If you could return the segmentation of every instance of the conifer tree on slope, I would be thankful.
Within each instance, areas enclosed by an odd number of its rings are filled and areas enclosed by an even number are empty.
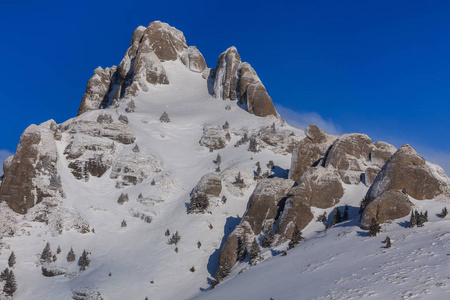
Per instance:
[[[250,261],[252,264],[255,260],[260,254],[261,250],[259,244],[256,239],[255,237],[254,239],[251,246],[250,253]]]
[[[8,265],[11,269],[15,264],[16,262],[16,258],[14,252],[14,250],[9,257],[8,261]]]
[[[3,291],[6,295],[11,296],[12,296],[17,289],[17,285],[16,281],[15,276],[12,270],[8,273],[5,282],[3,289]]]
[[[294,230],[291,240],[288,245],[288,249],[292,249],[293,248],[297,245],[303,240],[304,240],[303,235],[302,237],[302,233],[298,228],[296,224]]]
[[[41,262],[45,262],[49,263],[53,261],[52,260],[53,254],[52,254],[49,242],[48,241],[41,255]]]
[[[71,248],[67,256],[67,260],[68,262],[72,262],[75,261],[76,257],[72,247]]]
[[[86,267],[88,267],[90,263],[90,259],[88,258],[88,254],[84,249],[83,252],[79,259],[78,265],[80,266],[80,270],[82,271],[86,269]]]

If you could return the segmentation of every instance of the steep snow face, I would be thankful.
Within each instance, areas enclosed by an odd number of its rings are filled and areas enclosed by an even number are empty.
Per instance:
[[[146,85],[147,92],[142,90],[129,99],[134,101],[136,108],[134,113],[126,113],[127,102],[121,103],[115,108],[87,112],[58,126],[51,134],[55,136],[53,150],[58,159],[55,164],[65,196],[37,204],[23,217],[12,212],[1,202],[2,230],[0,268],[5,269],[10,251],[15,251],[17,262],[13,270],[19,284],[14,299],[70,299],[74,293],[99,294],[105,299],[188,299],[198,294],[200,289],[208,289],[217,267],[219,250],[226,237],[240,221],[256,183],[254,179],[255,164],[259,161],[263,172],[269,171],[267,165],[269,160],[273,160],[275,176],[286,177],[290,164],[290,155],[276,145],[266,145],[257,152],[251,152],[249,139],[243,139],[263,132],[275,123],[276,139],[264,138],[268,133],[261,134],[261,141],[277,141],[285,136],[287,140],[280,144],[287,148],[291,138],[299,140],[305,136],[301,130],[289,127],[274,116],[262,118],[250,114],[229,100],[215,99],[208,93],[207,82],[200,73],[191,72],[180,60],[162,62],[170,85]],[[214,195],[205,214],[186,214],[191,192],[203,175],[210,173],[217,174],[223,184],[218,196]],[[210,147],[200,144],[205,128],[209,126],[219,129],[220,136],[229,135],[223,148],[210,152]],[[90,267],[80,272],[76,262],[68,263],[65,257],[72,246],[78,259],[84,249],[89,252]],[[48,241],[53,253],[59,244],[63,252],[56,254],[57,261],[49,263],[40,263],[39,256]],[[70,166],[74,161],[83,166],[101,162],[101,168],[92,168],[93,174],[78,178]],[[168,228],[172,236],[177,230],[182,238],[176,246],[167,244],[169,237],[164,234]],[[54,277],[43,277],[41,267],[63,273]],[[240,187],[233,184],[239,172],[246,186]],[[171,122],[165,124],[159,120],[163,112],[167,112]],[[216,172],[217,153],[221,156],[220,172]],[[117,203],[122,193],[129,201]],[[121,227],[124,220],[127,227]],[[221,201],[223,195],[227,202]]]

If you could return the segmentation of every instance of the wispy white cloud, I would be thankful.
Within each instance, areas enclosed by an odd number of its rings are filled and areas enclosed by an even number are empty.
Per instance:
[[[314,124],[323,129],[326,133],[333,134],[338,134],[342,133],[340,127],[331,120],[325,120],[322,116],[317,113],[313,112],[301,112],[290,109],[278,104],[274,105],[281,116],[289,125],[294,126],[299,126],[305,129],[309,124]]]
[[[4,175],[3,174],[3,163],[6,159],[7,158],[12,155],[14,154],[7,150],[0,150],[0,176]]]

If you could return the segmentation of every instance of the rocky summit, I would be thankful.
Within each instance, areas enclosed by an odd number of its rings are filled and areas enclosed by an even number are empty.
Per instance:
[[[209,68],[199,48],[187,44],[183,32],[163,22],[156,21],[133,30],[129,47],[117,66],[96,68],[86,87],[77,115],[60,124],[50,120],[39,125],[30,125],[22,134],[15,154],[4,162],[0,190],[0,265],[7,292],[12,270],[17,284],[13,299],[210,299],[357,299],[384,296],[391,289],[373,291],[367,283],[388,282],[396,287],[406,281],[431,282],[426,289],[431,298],[450,292],[447,270],[441,267],[447,258],[443,250],[450,239],[444,207],[450,203],[450,180],[441,167],[426,161],[408,144],[398,148],[385,142],[377,141],[362,133],[328,134],[313,124],[304,129],[291,127],[279,115],[268,92],[255,71],[240,55],[234,46],[219,54],[215,68]],[[391,249],[376,234],[393,237]],[[325,282],[330,290],[316,286]],[[15,252],[14,264],[7,258]]]

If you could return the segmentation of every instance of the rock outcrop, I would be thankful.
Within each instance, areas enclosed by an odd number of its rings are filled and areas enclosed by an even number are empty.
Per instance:
[[[202,72],[206,67],[206,63],[202,55],[196,47],[188,47],[183,33],[170,25],[159,21],[151,22],[148,27],[139,26],[133,33],[129,47],[119,65],[104,69],[100,67],[94,71],[94,75],[88,82],[78,113],[80,115],[91,110],[108,107],[117,103],[123,98],[130,96],[136,96],[139,91],[147,92],[147,84],[169,84],[169,80],[166,73],[162,62],[167,61],[171,61],[179,59],[193,72]]]
[[[255,115],[263,117],[270,115],[278,116],[273,104],[272,100],[252,67],[247,63],[242,63],[240,56],[235,47],[230,47],[219,56],[215,71],[213,92],[213,96],[217,98],[236,100],[238,99],[240,103],[246,105],[248,112]]]
[[[212,150],[210,151],[224,148],[227,144],[226,135],[225,131],[223,129],[210,125],[206,125],[203,129],[203,135],[199,141],[200,145]]]
[[[197,184],[193,191],[193,194],[204,194],[208,196],[219,197],[222,191],[222,181],[221,179],[218,175],[211,173],[202,176],[200,180]]]
[[[194,46],[191,46],[186,49],[183,52],[181,56],[181,60],[185,66],[189,68],[191,71],[199,73],[203,72],[207,67],[206,62],[203,56],[198,49]]]
[[[327,135],[323,132],[315,125],[309,125],[305,131],[306,137],[298,143],[296,145],[293,150],[290,172],[289,173],[289,178],[298,182],[306,170],[312,166],[316,166],[322,163],[327,151],[330,147],[336,138],[336,137]]]
[[[412,205],[408,198],[408,196],[399,190],[395,189],[391,190],[388,190],[384,192],[367,205],[362,215],[361,222],[361,228],[368,229],[371,223],[372,218],[375,218],[379,223],[383,223],[387,221],[396,219],[401,218],[406,216],[410,213]]]
[[[31,125],[23,132],[15,154],[13,158],[8,160],[4,179],[0,189],[0,201],[5,201],[11,209],[20,214],[25,214],[31,208],[42,201],[46,198],[64,197],[60,178],[56,166],[58,160],[58,156],[54,136],[57,126],[53,119],[39,125]]]
[[[220,280],[227,271],[240,259],[244,259],[241,252],[245,248],[249,247],[255,235],[259,235],[264,228],[266,234],[269,229],[273,232],[273,225],[275,221],[279,216],[284,207],[285,198],[288,191],[295,181],[277,178],[260,180],[250,198],[248,208],[243,217],[240,223],[232,233],[228,237],[221,251],[219,258],[219,266],[216,275],[216,279]]]
[[[408,195],[418,200],[432,199],[444,193],[448,188],[447,184],[438,178],[433,172],[422,157],[409,145],[402,145],[386,163],[376,177],[366,196],[368,201],[372,201],[382,195],[385,191],[394,189],[401,190]]]

